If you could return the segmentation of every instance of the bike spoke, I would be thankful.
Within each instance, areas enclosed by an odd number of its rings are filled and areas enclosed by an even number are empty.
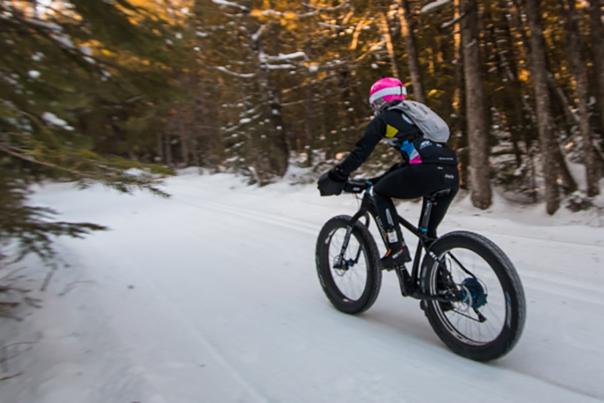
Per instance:
[[[506,307],[502,288],[497,277],[491,270],[489,264],[476,254],[467,250],[448,251],[440,260],[441,270],[447,271],[440,276],[453,282],[460,292],[464,293],[465,297],[464,301],[453,302],[453,309],[441,311],[440,315],[454,335],[473,344],[482,344],[490,342],[499,335],[504,324],[505,312]],[[438,270],[434,270],[434,275],[432,281],[434,286]],[[438,302],[434,302],[435,306],[441,309],[442,305]],[[478,299],[480,306],[473,306]],[[430,291],[434,294],[436,287]]]
[[[346,230],[342,228],[333,233],[331,238],[328,255],[332,273],[332,277],[337,287],[344,296],[351,300],[357,300],[364,294],[367,277],[367,266],[366,257],[362,247],[354,234],[350,237],[348,245],[342,257],[342,268],[333,268],[334,264],[342,252],[341,249],[346,237]]]

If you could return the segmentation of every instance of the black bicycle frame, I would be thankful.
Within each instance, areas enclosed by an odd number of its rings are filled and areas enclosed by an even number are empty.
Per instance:
[[[428,228],[433,206],[441,196],[447,195],[450,191],[449,188],[433,193],[430,197],[424,197],[418,226],[416,227],[407,220],[397,214],[398,223],[404,227],[419,239],[414,257],[411,275],[404,268],[395,270],[401,284],[401,291],[405,296],[409,296],[420,299],[442,299],[439,297],[429,295],[421,290],[419,280],[419,267],[422,255],[422,249],[426,249],[427,253],[430,253],[429,247],[436,240],[428,236]],[[342,259],[347,248],[354,224],[363,217],[367,220],[363,225],[369,227],[370,222],[368,214],[372,216],[377,226],[383,241],[386,243],[385,231],[379,218],[371,186],[367,184],[364,188],[361,206],[357,213],[351,218],[341,250],[340,257]],[[354,262],[358,261],[361,251],[360,247]]]

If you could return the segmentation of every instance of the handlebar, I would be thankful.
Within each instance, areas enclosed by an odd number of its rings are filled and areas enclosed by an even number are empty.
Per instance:
[[[348,180],[345,184],[343,191],[343,192],[348,193],[354,193],[356,194],[361,193],[368,189],[372,187],[374,185],[370,182],[372,181],[364,180]]]

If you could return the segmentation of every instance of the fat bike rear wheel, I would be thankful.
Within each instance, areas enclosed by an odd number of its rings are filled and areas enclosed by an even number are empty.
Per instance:
[[[490,240],[480,235],[464,231],[457,231],[445,235],[434,242],[422,263],[421,285],[426,294],[441,296],[441,300],[423,300],[421,305],[433,329],[439,337],[451,350],[460,355],[478,361],[490,361],[501,357],[509,352],[519,340],[525,323],[526,307],[523,288],[519,277],[512,263],[502,250]]]
[[[366,227],[358,222],[350,226],[350,216],[343,215],[334,217],[327,221],[321,230],[317,239],[315,255],[317,272],[321,286],[328,299],[338,310],[350,314],[358,314],[370,308],[378,296],[381,284],[381,273],[377,245]],[[351,231],[347,247],[343,250],[344,241],[349,228]]]

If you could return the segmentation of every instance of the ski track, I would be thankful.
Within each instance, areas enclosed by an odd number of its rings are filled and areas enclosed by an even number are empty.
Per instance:
[[[544,278],[540,277],[537,270],[532,270],[523,266],[521,273],[524,281],[525,286],[556,295],[562,295],[580,301],[594,304],[604,307],[604,290],[598,287],[550,275]],[[210,209],[217,212],[230,214],[260,222],[279,226],[316,237],[319,227],[300,220],[256,210],[245,209],[232,205],[206,201],[201,204],[184,198],[181,193],[174,200],[202,210]],[[530,237],[518,236],[517,238],[541,242],[551,242],[564,243],[562,242]],[[484,231],[482,235],[495,235],[510,238],[514,236],[491,231]],[[583,247],[604,249],[604,247],[582,243],[574,243],[574,245]],[[593,296],[584,294],[590,292]],[[547,282],[549,287],[542,284]]]
[[[302,202],[288,192],[241,188],[234,192],[209,177],[197,178],[175,177],[166,190],[174,196],[166,200],[143,195],[129,200],[115,194],[78,192],[57,185],[58,191],[41,192],[40,198],[52,206],[75,195],[83,199],[73,207],[66,219],[91,220],[114,227],[112,232],[96,234],[85,240],[61,240],[63,256],[78,269],[57,274],[57,293],[43,310],[32,313],[37,322],[25,321],[39,346],[19,361],[28,376],[0,383],[0,400],[7,403],[136,402],[146,403],[247,402],[462,402],[476,398],[493,402],[581,402],[604,401],[604,349],[597,320],[604,304],[603,280],[595,270],[578,277],[556,264],[558,249],[592,257],[595,262],[603,256],[604,245],[548,239],[547,227],[542,238],[510,233],[515,224],[506,222],[504,232],[493,230],[491,215],[488,228],[480,229],[472,216],[470,229],[494,239],[512,256],[525,287],[529,312],[525,332],[514,352],[493,364],[477,364],[454,355],[436,338],[415,300],[401,299],[395,277],[386,272],[379,300],[368,313],[357,317],[341,314],[329,306],[314,275],[314,242],[323,222],[332,215],[355,212],[354,202],[335,209],[300,194]],[[557,270],[548,273],[534,258],[534,253],[552,254],[544,262]],[[463,217],[452,216],[446,226],[465,229]],[[135,290],[122,290],[123,284],[136,284]],[[107,203],[124,202],[106,210]],[[97,355],[82,354],[91,348]]]

